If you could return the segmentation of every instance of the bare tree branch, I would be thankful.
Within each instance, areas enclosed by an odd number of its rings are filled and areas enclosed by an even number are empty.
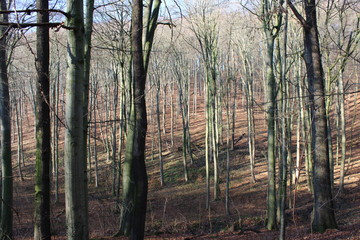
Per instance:
[[[25,10],[14,10],[0,11],[0,14],[4,14],[19,13],[25,13],[29,15],[32,13],[43,12],[51,12],[60,13],[64,15],[65,17],[69,17],[69,14],[61,10],[55,9],[47,9],[43,10],[35,9],[27,9]]]
[[[287,0],[288,5],[294,14],[295,16],[305,28],[307,25],[306,21],[296,8],[290,0]]]
[[[0,25],[4,26],[8,26],[11,28],[23,28],[32,27],[43,26],[47,26],[50,28],[55,28],[60,29],[58,28],[72,29],[71,27],[68,27],[64,25],[64,22],[45,23],[14,23],[0,22]]]

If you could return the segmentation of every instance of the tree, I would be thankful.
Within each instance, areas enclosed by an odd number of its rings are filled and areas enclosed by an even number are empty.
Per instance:
[[[288,96],[289,98],[288,90],[289,86],[288,82],[286,78],[287,70],[287,46],[288,18],[287,3],[285,0],[284,7],[285,11],[284,28],[284,33],[282,46],[283,48],[283,54],[281,54],[280,43],[279,40],[278,47],[278,53],[279,57],[278,62],[281,58],[280,66],[281,90],[281,111],[282,111],[281,126],[282,143],[280,171],[280,176],[279,193],[280,202],[279,206],[280,210],[280,216],[278,220],[280,223],[280,233],[279,240],[285,240],[286,220],[286,216],[285,212],[286,208],[287,191],[288,161],[288,156],[291,155],[290,147],[291,135],[291,130],[289,129],[291,124],[287,116],[290,111],[289,103]]]
[[[255,136],[256,132],[255,131],[254,106],[254,93],[253,89],[254,81],[254,71],[253,67],[254,63],[254,57],[252,51],[255,51],[245,42],[249,42],[249,38],[239,40],[239,51],[243,62],[242,71],[243,77],[242,79],[244,92],[246,100],[247,125],[248,135],[248,145],[250,164],[251,179],[252,183],[256,182],[255,174],[254,170],[255,166]],[[251,38],[253,36],[250,31],[243,35]]]
[[[269,230],[277,228],[276,223],[276,173],[275,138],[276,140],[275,131],[275,120],[276,98],[276,82],[274,70],[274,50],[275,40],[278,36],[280,30],[282,19],[281,13],[273,13],[276,9],[281,7],[283,0],[275,1],[262,0],[262,18],[263,28],[266,38],[266,54],[265,58],[266,68],[266,109],[267,116],[268,136],[267,135],[268,143],[267,157],[268,159],[268,177],[267,210],[267,221],[266,225]]]
[[[84,143],[83,141],[84,147],[83,149],[84,153],[84,158],[87,159],[87,149],[90,145],[90,143],[88,147],[88,137],[87,139],[88,131],[88,127],[89,115],[88,111],[89,105],[89,85],[91,61],[91,46],[93,23],[94,0],[85,0],[85,11],[86,17],[85,15],[84,30],[84,86],[84,92],[83,119]]]
[[[219,74],[218,66],[219,62],[218,58],[219,52],[218,46],[219,30],[217,23],[218,19],[214,17],[214,14],[207,15],[210,11],[212,14],[216,5],[214,1],[200,1],[192,7],[199,15],[193,14],[191,21],[191,30],[194,34],[199,46],[199,48],[194,47],[201,55],[204,66],[205,75],[206,101],[205,107],[206,125],[205,139],[206,187],[206,208],[209,208],[210,190],[210,161],[212,157],[214,165],[214,200],[218,200],[220,196],[219,173],[219,132],[220,126],[219,121],[220,103],[220,92],[218,88]]]
[[[344,77],[346,68],[351,57],[355,56],[355,51],[360,41],[360,34],[359,30],[360,24],[360,18],[356,12],[352,7],[354,3],[350,1],[342,1],[338,4],[333,0],[327,2],[325,10],[325,16],[324,23],[325,31],[322,37],[321,45],[325,61],[325,77],[326,105],[328,128],[328,138],[329,140],[331,177],[332,185],[334,180],[334,162],[331,149],[332,137],[330,123],[330,113],[333,105],[336,105],[336,124],[338,129],[336,139],[336,161],[339,165],[339,149],[341,144],[341,147],[340,190],[343,190],[345,171],[345,162],[347,155],[347,147],[345,107],[345,99],[346,87],[349,83]],[[337,92],[335,102],[333,92]],[[336,21],[336,27],[333,26]]]
[[[329,149],[327,135],[327,125],[325,105],[325,96],[324,75],[320,50],[316,11],[316,0],[304,1],[305,14],[305,18],[299,13],[291,1],[288,1],[289,6],[302,25],[303,29],[304,45],[304,58],[306,66],[308,84],[309,86],[309,103],[311,108],[312,152],[314,164],[313,178],[314,192],[313,214],[312,221],[312,230],[318,232],[324,232],[326,229],[337,228],[334,211],[330,176]]]
[[[67,0],[67,7],[68,15],[67,25],[69,28],[67,36],[67,48],[68,54],[67,59],[68,65],[66,87],[66,96],[65,117],[66,121],[64,153],[65,171],[65,197],[66,205],[67,235],[68,239],[88,239],[88,210],[87,187],[87,171],[85,150],[86,145],[84,134],[84,98],[84,83],[85,79],[84,72],[84,42],[85,38],[84,29],[83,0]]]
[[[36,97],[36,160],[35,193],[34,235],[34,239],[51,239],[50,218],[50,175],[51,147],[50,143],[51,135],[50,130],[51,126],[50,119],[49,80],[49,29],[47,25],[37,27],[37,47],[36,68],[37,72]],[[38,24],[49,23],[49,12],[45,10],[49,8],[48,0],[37,0],[37,8],[44,11],[38,13]]]
[[[178,95],[179,108],[182,122],[182,149],[184,172],[184,178],[187,183],[188,179],[188,173],[187,164],[188,154],[192,160],[192,157],[190,142],[191,144],[189,125],[189,92],[190,78],[188,75],[187,69],[189,69],[189,66],[184,55],[179,50],[174,47],[174,59],[172,65],[172,70],[177,83]]]
[[[1,131],[0,148],[0,159],[2,163],[2,178],[1,205],[0,239],[12,239],[12,228],[13,218],[12,214],[13,192],[12,161],[11,163],[11,128],[10,107],[9,88],[7,70],[7,58],[6,43],[7,39],[6,37],[7,27],[3,26],[0,26],[0,33],[1,37],[0,42],[0,127]],[[6,11],[7,7],[6,0],[1,0],[0,5],[0,10]],[[8,22],[8,14],[0,14],[0,20],[3,22]]]
[[[132,61],[132,92],[130,116],[125,151],[125,158],[123,168],[123,199],[120,220],[120,227],[119,232],[115,235],[121,235],[130,236],[131,239],[144,239],[144,234],[148,185],[145,161],[145,141],[147,130],[147,121],[145,95],[145,91],[146,75],[157,22],[161,1],[159,0],[152,0],[148,2],[146,7],[147,11],[143,16],[143,1],[139,0],[133,0],[132,5],[132,27],[131,31]]]

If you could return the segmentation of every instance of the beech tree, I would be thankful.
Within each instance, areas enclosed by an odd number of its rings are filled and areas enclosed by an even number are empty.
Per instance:
[[[122,206],[120,218],[120,229],[116,235],[123,235],[128,236],[132,239],[143,239],[144,237],[148,184],[145,160],[145,142],[147,130],[147,120],[145,96],[145,91],[146,75],[149,64],[150,57],[161,1],[159,0],[152,0],[147,2],[145,14],[143,11],[143,1],[139,0],[133,0],[132,5],[131,54],[132,52],[132,80],[131,84],[132,90],[131,106],[129,122],[129,126],[127,134],[125,152],[125,158],[123,166],[123,187]]]
[[[13,202],[13,183],[11,151],[11,129],[10,106],[9,87],[7,69],[7,43],[6,45],[7,39],[6,35],[7,27],[5,26],[0,26],[0,37],[1,35],[0,44],[0,127],[1,131],[0,148],[0,157],[2,169],[2,178],[1,182],[2,186],[1,191],[1,209],[0,214],[1,218],[0,225],[0,239],[12,239],[13,229],[12,231],[13,221],[13,216],[12,212]],[[6,0],[0,0],[0,10],[5,11],[7,10],[7,5]],[[8,14],[6,13],[0,15],[0,21],[7,23],[8,21]]]
[[[334,211],[330,176],[329,149],[327,134],[327,127],[325,103],[325,96],[324,75],[320,50],[319,35],[317,24],[317,19],[316,10],[317,6],[315,0],[303,1],[305,12],[305,18],[299,13],[291,1],[288,0],[289,6],[301,24],[303,29],[304,45],[304,57],[307,73],[307,78],[309,86],[308,92],[309,96],[309,102],[311,110],[312,151],[314,166],[313,176],[314,194],[312,225],[312,230],[318,232],[324,232],[326,229],[337,228]]]
[[[283,2],[282,0],[276,1],[262,0],[262,22],[266,40],[266,53],[265,57],[266,73],[266,107],[268,134],[267,138],[268,142],[267,158],[268,162],[268,177],[267,210],[267,221],[266,225],[269,230],[277,228],[276,221],[276,170],[275,141],[276,138],[275,133],[275,120],[276,98],[276,94],[277,90],[274,67],[274,52],[275,40],[278,36],[280,30],[282,19],[281,13],[275,11],[280,8]]]
[[[68,30],[67,39],[68,56],[67,57],[68,66],[67,70],[66,93],[65,120],[66,118],[65,141],[64,151],[65,173],[65,195],[67,228],[67,235],[68,239],[89,239],[88,226],[88,210],[87,187],[87,173],[86,161],[84,135],[84,123],[83,119],[84,115],[84,83],[85,79],[84,74],[84,42],[85,38],[84,31],[83,0],[67,0],[67,10],[69,15],[67,25],[70,29]]]
[[[199,15],[191,13],[191,30],[194,34],[199,47],[195,46],[190,42],[189,44],[197,50],[201,56],[204,65],[205,81],[205,89],[206,94],[205,101],[206,130],[205,135],[205,152],[206,174],[206,208],[209,208],[210,192],[210,161],[213,160],[214,182],[214,200],[218,200],[220,196],[219,175],[219,141],[220,135],[219,131],[220,127],[219,122],[219,115],[220,103],[219,105],[220,92],[218,88],[219,72],[218,68],[219,62],[218,56],[219,52],[218,46],[219,28],[217,24],[217,19],[212,15],[208,15],[208,12],[213,12],[213,8],[216,4],[214,2],[200,1],[192,7]]]
[[[180,112],[183,131],[182,132],[182,149],[184,172],[184,178],[187,183],[188,179],[188,173],[187,160],[189,155],[192,164],[192,158],[191,145],[190,147],[191,142],[189,126],[189,94],[190,77],[185,69],[189,69],[189,64],[186,62],[184,54],[181,54],[178,49],[174,48],[173,53],[173,59],[172,70],[177,84],[179,108]]]
[[[38,24],[44,24],[44,26],[37,26],[37,47],[36,66],[37,73],[36,96],[36,165],[35,188],[35,203],[34,226],[34,239],[51,239],[50,218],[50,173],[51,151],[51,135],[50,130],[51,126],[50,119],[50,109],[49,90],[50,86],[49,75],[49,28],[45,24],[49,22],[49,13],[47,10],[49,7],[48,0],[37,0],[37,9],[45,11],[38,12]]]

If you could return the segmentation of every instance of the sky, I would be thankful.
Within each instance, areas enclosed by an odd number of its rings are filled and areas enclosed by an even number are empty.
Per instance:
[[[192,6],[200,4],[206,4],[204,5],[212,4],[216,7],[220,7],[230,9],[238,8],[240,6],[239,3],[243,0],[161,0],[163,1],[160,19],[176,19],[188,15],[188,10],[193,8]],[[24,10],[28,8],[32,9],[36,8],[35,6],[36,0],[12,0],[12,9]],[[19,14],[15,16],[12,14],[12,21],[23,22],[35,22],[35,14],[28,15],[24,14]],[[66,10],[66,0],[49,0],[49,5],[50,9],[57,9]],[[132,0],[95,0],[95,6],[103,5],[108,3],[115,2],[120,3],[125,1],[129,4]],[[64,21],[64,17],[59,14],[54,14],[51,22],[60,22]],[[95,16],[105,10],[100,8],[95,12]],[[103,21],[104,17],[100,18]]]

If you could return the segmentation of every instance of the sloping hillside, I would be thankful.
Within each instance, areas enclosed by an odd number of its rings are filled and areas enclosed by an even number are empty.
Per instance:
[[[194,153],[194,163],[189,166],[189,182],[184,181],[181,149],[182,133],[180,118],[176,122],[174,147],[170,142],[170,122],[166,123],[167,128],[163,140],[163,151],[165,182],[165,186],[160,188],[159,171],[159,163],[157,157],[157,151],[151,152],[153,128],[154,122],[150,122],[147,141],[147,164],[149,179],[149,189],[146,234],[150,239],[277,239],[278,231],[266,231],[264,226],[266,206],[267,166],[265,157],[266,151],[266,132],[263,111],[256,111],[256,182],[251,184],[246,135],[236,144],[234,150],[230,152],[231,169],[230,198],[230,216],[225,215],[225,145],[221,147],[220,157],[221,161],[221,199],[210,203],[210,209],[205,210],[205,200],[204,137],[205,123],[203,113],[203,104],[198,104],[197,115],[191,114],[191,127],[192,146]],[[338,193],[339,166],[336,166],[334,196],[337,220],[339,225],[339,230],[328,231],[324,234],[312,234],[310,220],[312,205],[311,195],[305,185],[306,179],[303,170],[297,191],[290,191],[291,208],[287,210],[287,239],[358,239],[360,235],[360,172],[360,148],[358,139],[360,132],[359,120],[351,128],[352,118],[348,118],[348,147],[352,146],[350,163],[347,168],[345,193]],[[34,147],[33,128],[31,120],[24,123],[24,142],[25,164],[22,168],[24,181],[21,181],[17,166],[16,144],[13,144],[14,172],[14,212],[14,229],[15,239],[32,239],[33,229],[34,171]],[[97,189],[91,180],[89,186],[89,210],[90,234],[93,239],[115,239],[111,237],[117,230],[119,214],[118,207],[119,201],[111,195],[112,173],[111,162],[107,162],[104,151],[99,157],[99,186]],[[65,208],[63,186],[63,174],[62,161],[60,161],[60,191],[59,200],[56,204],[53,199],[51,216],[54,239],[65,239]],[[240,103],[237,111],[236,138],[247,132],[246,127],[246,115]],[[352,99],[348,99],[348,116],[353,116],[355,111]],[[99,152],[105,148],[99,145]]]

